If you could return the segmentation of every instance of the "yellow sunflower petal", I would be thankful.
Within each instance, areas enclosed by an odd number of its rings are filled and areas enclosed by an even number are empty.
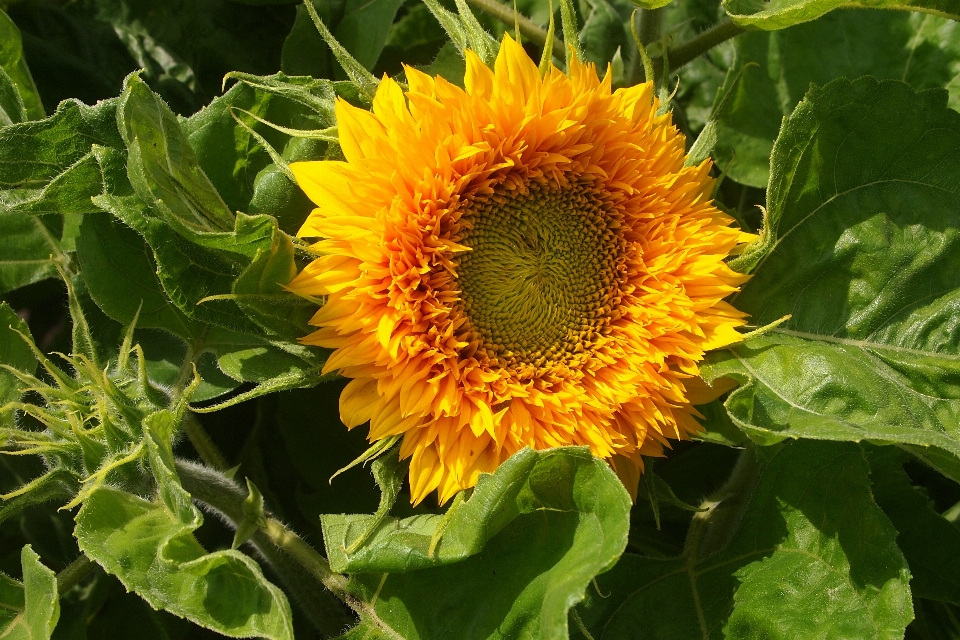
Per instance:
[[[293,163],[298,182],[317,205],[299,234],[322,239],[312,247],[321,255],[287,287],[301,294],[328,297],[311,322],[319,329],[302,341],[334,349],[325,367],[353,378],[341,395],[341,418],[349,428],[369,420],[371,441],[402,434],[401,457],[410,459],[411,497],[416,504],[434,492],[443,503],[520,449],[583,444],[610,463],[634,495],[644,455],[661,455],[670,442],[697,434],[698,364],[706,351],[738,341],[745,316],[724,300],[747,279],[727,268],[725,260],[753,239],[708,200],[713,189],[709,162],[684,167],[685,142],[667,114],[660,116],[651,83],[613,91],[609,73],[601,80],[594,65],[573,61],[567,74],[553,68],[542,77],[521,46],[506,36],[492,70],[467,51],[465,89],[407,67],[408,92],[387,77],[380,83],[371,112],[337,102],[340,141],[347,162]]]

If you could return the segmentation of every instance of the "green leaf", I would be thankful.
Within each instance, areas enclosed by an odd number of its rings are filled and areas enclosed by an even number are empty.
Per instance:
[[[179,225],[175,227],[160,219],[146,214],[148,210],[138,196],[129,193],[130,185],[120,179],[112,186],[108,178],[107,193],[94,199],[97,205],[110,212],[144,237],[153,252],[157,275],[166,295],[184,315],[194,320],[259,333],[257,325],[251,321],[232,299],[219,299],[203,302],[208,296],[230,294],[234,282],[256,253],[258,245],[270,240],[276,221],[266,216],[250,217],[238,214],[235,224],[242,237],[234,233],[194,233]],[[109,175],[111,166],[122,165],[122,159],[117,151],[101,149],[99,155],[105,175]],[[182,199],[180,204],[189,209],[189,199]],[[181,231],[188,234],[189,238],[183,238]]]
[[[115,101],[107,101],[90,108],[73,100],[62,103],[54,115],[44,120],[14,125],[0,129],[0,292],[6,292],[56,275],[56,270],[50,258],[61,254],[61,243],[68,249],[76,226],[65,223],[59,215],[38,216],[32,214],[75,214],[96,210],[89,197],[101,191],[99,173],[89,154],[92,145],[123,146],[115,126]]]
[[[323,158],[328,145],[323,141],[299,138],[258,122],[255,117],[288,129],[322,129],[335,125],[334,106],[338,93],[348,98],[356,93],[356,88],[349,83],[278,74],[265,77],[236,73],[229,77],[239,80],[231,89],[189,119],[182,121],[182,127],[197,155],[201,167],[231,209],[253,214],[264,213],[274,215],[284,230],[294,234],[313,206],[295,183],[280,172],[264,148],[251,133],[238,124],[236,117],[262,135],[288,162]],[[312,22],[309,27],[316,34]]]
[[[322,361],[314,349],[296,344],[265,340],[249,334],[227,330],[212,326],[204,336],[204,348],[210,351],[217,357],[219,366],[224,373],[240,381],[265,383],[276,380],[310,377],[316,373],[318,377]],[[276,388],[293,388],[300,385],[295,385]],[[309,384],[316,384],[317,380],[312,380]]]
[[[735,39],[736,60],[728,75],[725,91],[730,91],[730,104],[719,116],[718,141],[715,156],[720,167],[729,166],[729,177],[741,183],[762,188],[768,185],[771,151],[784,117],[790,115],[812,83],[822,85],[840,77],[855,78],[868,75],[881,79],[902,79],[917,89],[945,87],[951,91],[950,104],[953,109],[960,107],[960,23],[930,15],[876,10],[846,10],[831,13],[815,21],[777,32],[748,32]],[[739,85],[733,86],[737,69],[752,61],[760,67],[747,69]]]
[[[398,10],[403,3],[403,0],[346,0],[343,12],[343,17],[332,32],[338,41],[366,69],[372,70],[377,62],[383,49]]]
[[[7,108],[8,104],[6,99],[0,108],[0,126],[28,120],[43,119],[45,115],[38,91],[23,56],[21,32],[7,14],[0,10],[0,70],[1,84],[8,81],[14,90],[13,102],[18,108],[15,113]]]
[[[629,28],[619,14],[607,0],[591,0],[589,4],[591,9],[579,34],[579,38],[586,61],[595,63],[599,71],[603,72],[612,60],[618,48],[627,49],[627,47],[635,48],[632,38],[627,30]]]
[[[6,302],[1,302],[0,307],[0,364],[9,366],[23,373],[31,375],[35,373],[38,364],[35,355],[29,346],[17,332],[19,332],[32,339],[28,326],[17,315]],[[7,370],[0,368],[0,408],[10,402],[17,401],[20,397],[22,384],[16,376]],[[0,412],[0,425],[7,427],[13,427],[13,412]]]
[[[293,639],[289,605],[283,592],[265,579],[259,566],[248,556],[233,550],[207,553],[192,534],[204,520],[178,482],[170,443],[176,426],[173,414],[159,411],[145,419],[150,463],[159,485],[160,503],[152,502],[109,487],[100,488],[90,494],[77,515],[76,537],[82,550],[155,608],[161,608],[230,637],[262,637],[280,640]]]
[[[62,103],[54,114],[44,120],[24,123],[0,129],[0,188],[41,188],[87,155],[95,144],[121,149],[124,145],[116,126],[116,99],[111,99],[90,107],[75,100],[69,100]]]
[[[283,43],[281,62],[281,71],[292,76],[312,76],[318,78],[328,78],[333,76],[333,58],[329,48],[318,31],[305,7],[301,5],[296,7],[296,18],[293,26]],[[314,6],[323,20],[329,21],[331,8],[327,2],[315,2]]]
[[[155,215],[187,236],[206,232],[227,231],[234,226],[234,216],[200,167],[197,157],[173,113],[160,97],[153,93],[135,73],[127,78],[118,106],[117,122],[128,151],[127,172],[136,194],[155,211]]]
[[[152,253],[141,237],[109,213],[103,212],[84,216],[77,244],[77,253],[82,275],[93,298],[103,311],[119,323],[130,324],[136,315],[138,328],[162,328],[189,341],[202,333],[202,326],[190,319],[169,300],[157,277],[157,270]],[[145,208],[135,196],[111,200],[112,207],[128,207],[133,209],[132,215],[146,215]]]
[[[814,20],[831,11],[843,8],[858,8],[889,9],[920,12],[946,17],[956,20],[960,19],[960,1],[955,0],[765,0],[723,0],[723,6],[734,22],[742,26],[766,30],[784,29],[796,24]]]
[[[661,560],[626,554],[610,572],[597,578],[597,588],[588,590],[587,602],[577,610],[591,636],[608,640],[635,638],[640,627],[646,635],[676,640],[714,638],[900,638],[912,616],[907,564],[895,543],[896,531],[871,498],[868,465],[857,445],[798,441],[781,447],[763,467],[754,489],[747,483],[730,501],[749,499],[742,510],[734,504],[726,513],[724,501],[692,527],[685,556]],[[722,537],[724,526],[736,531],[717,553],[713,538]]]
[[[51,257],[56,255],[61,251],[57,239],[41,218],[16,211],[8,211],[0,208],[0,293],[5,293],[32,283],[56,276],[57,272]]]
[[[866,78],[853,82],[841,79],[811,91],[785,124],[772,153],[773,174],[768,195],[769,221],[761,242],[742,256],[745,266],[756,265],[756,274],[732,302],[760,327],[791,313],[792,319],[764,335],[710,356],[702,371],[706,380],[728,375],[744,383],[725,402],[734,423],[755,441],[768,443],[795,437],[901,443],[951,477],[960,480],[960,334],[953,328],[960,297],[960,230],[955,222],[960,203],[960,114],[946,108],[946,91],[916,93],[903,83]]]
[[[23,121],[27,119],[24,106],[18,90],[14,82],[0,65],[0,126],[5,126]]]
[[[353,594],[374,609],[380,622],[362,615],[360,627],[346,637],[363,637],[364,631],[389,627],[402,637],[441,638],[455,628],[458,638],[567,638],[567,612],[583,595],[593,577],[611,567],[626,545],[630,498],[608,465],[592,456],[586,448],[562,448],[538,452],[526,449],[514,455],[491,475],[482,476],[469,498],[458,498],[446,515],[425,515],[399,520],[387,517],[363,547],[348,556],[343,552],[374,516],[322,516],[325,540],[332,567],[362,573],[351,576]]]
[[[278,227],[275,218],[265,215],[232,214],[202,169],[187,137],[169,108],[135,76],[130,76],[117,117],[128,145],[127,174],[137,196],[154,215],[143,215],[143,207],[127,206],[115,197],[94,198],[96,203],[120,217],[124,222],[144,236],[154,253],[159,279],[168,297],[190,318],[256,334],[267,332],[294,338],[304,334],[311,305],[282,289],[297,273],[292,242]],[[101,166],[121,163],[103,151]],[[117,180],[116,193],[123,199],[123,182]]]
[[[97,161],[93,154],[88,154],[69,167],[62,173],[58,175],[40,189],[19,189],[0,193],[0,207],[7,210],[33,214],[52,214],[69,215],[100,211],[91,201],[92,197],[100,194],[102,190],[100,169]]]
[[[60,608],[56,577],[53,571],[42,564],[30,545],[25,545],[21,552],[21,561],[23,572],[23,580],[22,584],[0,573],[0,637],[11,640],[49,640],[60,616]]]
[[[907,559],[912,576],[911,589],[915,597],[960,605],[960,530],[931,508],[927,499],[914,486],[901,465],[910,459],[909,455],[894,447],[869,447],[866,453],[870,463],[874,498],[898,532],[897,543]]]

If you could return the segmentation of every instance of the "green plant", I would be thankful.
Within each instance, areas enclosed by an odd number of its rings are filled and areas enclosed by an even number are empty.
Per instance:
[[[252,637],[435,638],[960,638],[960,315],[960,5],[953,0],[891,3],[723,1],[517,0],[515,7],[488,0],[448,3],[434,0],[312,1],[308,6],[276,1],[21,0],[0,9],[0,195],[0,491],[0,636],[23,639]],[[296,233],[313,208],[288,166],[297,161],[341,159],[335,101],[367,109],[383,74],[400,77],[403,63],[462,86],[465,48],[491,60],[505,31],[517,36],[534,59],[565,69],[574,56],[605,69],[618,89],[649,79],[687,141],[690,165],[713,157],[717,205],[760,238],[728,264],[751,278],[729,301],[750,316],[743,342],[709,353],[699,368],[706,383],[733,390],[700,408],[704,433],[646,462],[633,505],[611,467],[584,448],[523,449],[450,503],[410,505],[406,462],[391,445],[368,451],[363,435],[341,425],[336,401],[347,380],[322,370],[329,351],[299,343],[319,302],[285,288],[314,256]]]

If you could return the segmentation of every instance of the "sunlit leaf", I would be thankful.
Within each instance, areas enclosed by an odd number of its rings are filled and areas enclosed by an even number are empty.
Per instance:
[[[266,580],[255,561],[238,551],[206,552],[191,533],[202,524],[203,518],[179,483],[174,466],[170,443],[175,425],[171,413],[152,414],[146,421],[151,465],[159,484],[160,502],[152,502],[109,487],[98,489],[89,496],[78,514],[75,534],[83,551],[155,608],[161,608],[230,637],[264,637],[273,640],[292,640],[291,615],[287,599],[279,589]]]
[[[951,108],[960,107],[960,23],[931,15],[890,11],[857,9],[832,12],[815,21],[776,32],[750,32],[735,38],[736,59],[733,70],[752,62],[760,66],[746,69],[742,80],[732,91],[730,103],[719,117],[719,137],[715,157],[720,167],[729,167],[729,177],[741,183],[756,187],[766,187],[770,170],[770,153],[784,117],[790,115],[812,83],[823,85],[839,77],[856,78],[867,75],[882,79],[901,79],[917,89],[948,87]],[[731,72],[727,82],[732,84],[735,73]]]
[[[769,225],[761,242],[741,258],[744,268],[755,264],[755,274],[733,303],[760,326],[792,313],[790,321],[757,338],[711,356],[703,371],[707,378],[728,375],[744,383],[725,403],[736,425],[756,441],[768,443],[794,437],[900,443],[952,477],[960,480],[960,332],[955,330],[960,293],[960,232],[956,223],[960,202],[960,113],[946,109],[946,91],[915,92],[904,83],[865,78],[857,81],[840,80],[810,92],[784,126],[773,151],[771,187],[768,193]]]
[[[401,520],[386,517],[361,548],[348,556],[344,551],[374,516],[323,516],[324,536],[333,567],[353,572],[352,590],[375,610],[378,620],[362,615],[360,626],[345,637],[363,637],[386,625],[402,637],[441,638],[453,628],[463,640],[485,638],[567,638],[569,608],[583,598],[593,577],[609,568],[625,547],[630,499],[611,469],[584,449],[563,448],[539,452],[524,450],[510,458],[493,475],[483,476],[470,497],[456,501],[445,516],[423,515]]]
[[[866,8],[923,12],[960,20],[960,3],[956,0],[864,0],[857,1],[841,0],[723,0],[723,7],[735,22],[743,26],[767,30],[783,29],[799,23],[814,20],[831,11],[843,8]]]
[[[23,578],[22,584],[0,573],[0,637],[11,640],[49,640],[59,618],[60,606],[55,573],[41,563],[38,556],[28,544],[22,549],[21,559]]]

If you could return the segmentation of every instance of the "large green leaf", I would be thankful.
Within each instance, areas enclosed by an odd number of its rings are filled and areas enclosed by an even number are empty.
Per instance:
[[[692,527],[684,557],[662,560],[626,554],[610,572],[599,577],[595,589],[589,589],[587,602],[578,609],[583,622],[595,640],[615,640],[647,637],[676,640],[716,638],[828,638],[899,639],[912,616],[908,566],[895,542],[896,531],[874,502],[870,490],[869,467],[858,446],[852,444],[796,442],[781,447],[761,469],[754,489],[749,482],[739,484],[740,491],[715,505],[705,519]],[[727,528],[736,531],[718,551]]]
[[[233,227],[233,215],[200,167],[196,154],[182,131],[177,118],[161,98],[150,90],[135,73],[128,78],[117,109],[118,126],[128,151],[127,166],[128,177],[138,196],[155,211],[154,215],[177,229],[180,233],[197,234],[206,232],[227,231]]]
[[[0,85],[8,84],[3,88],[11,87],[14,91],[14,95],[4,95],[0,102],[0,126],[24,121],[42,119],[45,115],[38,92],[23,55],[21,34],[14,22],[0,9]],[[12,105],[15,109],[8,109]]]
[[[141,237],[109,213],[101,212],[85,216],[76,245],[82,275],[97,305],[114,320],[128,325],[136,317],[137,327],[165,329],[187,340],[198,338],[202,331],[202,325],[190,319],[169,300],[157,277],[157,270],[152,253]],[[113,199],[113,206],[138,207],[139,211],[130,215],[145,215],[144,207],[135,196]]]
[[[923,12],[953,19],[960,19],[960,1],[956,0],[723,0],[723,6],[734,22],[743,26],[766,30],[783,29],[799,23],[814,20],[831,11],[842,8],[867,8]]]
[[[115,123],[115,101],[107,101],[90,108],[74,100],[62,103],[54,115],[41,121],[23,123],[0,129],[0,292],[5,292],[57,275],[50,257],[61,254],[61,242],[67,247],[77,225],[66,224],[59,214],[73,214],[96,210],[89,198],[100,191],[98,171],[89,153],[93,144],[122,147]]]
[[[350,554],[344,552],[375,516],[323,516],[324,536],[332,567],[354,572],[351,581],[352,591],[376,613],[377,619],[366,615],[348,637],[364,637],[363,633],[389,627],[403,637],[427,639],[444,637],[455,629],[458,638],[560,639],[568,636],[568,609],[581,599],[594,576],[610,568],[626,545],[630,499],[610,467],[583,448],[563,448],[537,452],[527,449],[514,455],[491,475],[483,476],[470,497],[453,505],[447,515],[424,515],[400,520],[385,518],[362,547]]]
[[[40,188],[65,171],[90,152],[91,146],[95,144],[117,148],[125,148],[116,126],[116,100],[103,101],[92,107],[71,99],[61,104],[53,115],[41,121],[23,123],[0,130],[0,188]]]
[[[282,289],[297,274],[292,241],[278,227],[276,219],[265,214],[250,216],[230,211],[200,166],[189,140],[169,108],[135,76],[129,77],[117,116],[128,148],[126,171],[137,197],[148,206],[149,215],[116,204],[109,209],[145,237],[154,252],[160,281],[169,297],[190,318],[252,333],[268,332],[293,338],[305,334],[311,305]]]
[[[152,470],[158,481],[160,501],[152,502],[109,487],[97,489],[85,501],[77,517],[76,536],[83,551],[155,608],[161,608],[230,637],[263,637],[273,640],[292,640],[291,612],[286,598],[280,590],[265,579],[259,566],[249,557],[237,551],[206,552],[193,535],[204,519],[178,481],[170,443],[176,426],[172,413],[158,412],[145,419],[146,441]]]
[[[894,447],[871,447],[868,451],[875,500],[889,518],[898,532],[897,542],[907,559],[912,576],[911,589],[915,597],[960,605],[960,530],[931,508],[928,500],[914,487],[902,466],[911,456]]]
[[[736,71],[748,63],[757,63],[759,67],[748,67],[719,118],[719,140],[714,154],[720,167],[729,167],[728,176],[741,183],[760,188],[766,187],[769,178],[771,149],[780,129],[782,119],[790,114],[808,90],[811,83],[823,85],[839,77],[856,78],[867,75],[882,79],[902,79],[916,89],[946,87],[951,91],[950,104],[954,109],[960,106],[960,23],[932,15],[878,10],[846,10],[833,12],[815,21],[776,32],[749,32],[735,39],[736,59],[727,82],[732,83]]]
[[[60,608],[56,577],[55,573],[40,562],[39,557],[28,544],[21,551],[21,561],[24,579],[22,584],[0,573],[0,637],[10,640],[49,640],[59,618]]]
[[[730,375],[744,383],[725,402],[736,425],[757,441],[769,443],[791,437],[902,443],[954,478],[960,477],[960,333],[955,327],[960,296],[960,189],[960,114],[946,108],[946,91],[915,92],[904,83],[866,78],[857,81],[839,80],[811,91],[784,125],[773,151],[771,186],[768,193],[769,222],[762,240],[741,258],[740,268],[755,267],[756,274],[732,302],[761,326],[792,313],[789,322],[747,342],[711,355],[702,371],[707,379]]]
[[[77,245],[80,264],[94,299],[109,316],[127,325],[139,309],[138,326],[164,329],[188,342],[207,384],[198,389],[197,400],[211,398],[234,386],[219,372],[203,365],[202,353],[213,352],[223,372],[239,381],[269,382],[275,389],[305,385],[320,375],[316,351],[290,342],[304,333],[313,305],[283,290],[282,286],[296,274],[292,240],[277,228],[276,220],[266,215],[249,216],[239,213],[231,221],[232,231],[207,231],[189,226],[194,222],[181,220],[170,223],[174,209],[150,207],[143,199],[154,202],[150,184],[166,183],[168,201],[180,212],[198,212],[204,200],[227,212],[197,162],[187,139],[163,102],[140,83],[133,81],[125,100],[127,135],[132,137],[139,126],[149,129],[148,122],[163,122],[167,154],[158,153],[159,146],[134,144],[133,158],[116,149],[96,147],[93,152],[99,162],[104,193],[92,199],[96,206],[116,217],[115,222],[94,212],[82,226]],[[153,352],[151,358],[159,363],[184,354],[182,349]],[[126,176],[142,181],[139,196]],[[151,183],[147,175],[160,175],[159,182]],[[137,160],[140,174],[129,164]],[[179,165],[175,157],[187,158]],[[201,215],[196,224],[205,224]]]

